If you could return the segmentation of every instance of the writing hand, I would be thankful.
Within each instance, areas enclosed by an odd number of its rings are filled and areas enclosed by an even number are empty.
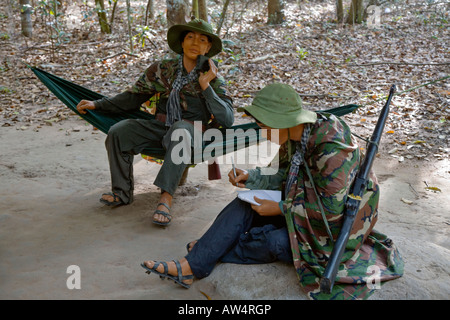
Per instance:
[[[246,182],[249,176],[247,171],[242,169],[236,168],[236,178],[234,175],[233,169],[232,171],[231,169],[228,175],[229,179],[229,182],[233,185],[241,188],[245,188],[245,180]]]
[[[271,200],[261,199],[255,196],[254,199],[256,202],[260,204],[261,205],[255,205],[253,204],[251,205],[252,209],[262,216],[272,216],[281,215],[282,213],[278,202]]]

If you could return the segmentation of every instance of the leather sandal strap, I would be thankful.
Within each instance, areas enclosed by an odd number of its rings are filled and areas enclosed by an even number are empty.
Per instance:
[[[176,266],[178,275],[178,280],[179,282],[183,282],[183,280],[188,280],[193,279],[193,275],[185,275],[187,276],[182,275],[182,269],[180,264],[179,261],[175,260],[173,260]]]
[[[179,262],[175,260],[172,261],[175,263],[177,270],[178,275],[178,279],[181,283],[183,279],[182,278],[182,271],[181,266]]]
[[[168,220],[169,218],[169,222],[171,221],[172,217],[173,216],[169,213],[165,212],[161,210],[156,210],[155,209],[154,214],[160,214],[167,218]]]
[[[151,269],[157,272],[158,272],[157,269],[158,268],[160,264],[162,264],[164,268],[164,271],[162,275],[168,275],[168,266],[166,262],[162,261],[163,262],[159,261],[154,261],[155,263],[153,267]]]
[[[112,192],[107,192],[109,193],[103,193],[102,196],[107,195],[112,196],[113,198],[113,202],[110,203],[119,202],[121,201],[120,197],[116,194]]]
[[[163,264],[164,270],[164,274],[166,274],[167,276],[168,272],[168,266],[166,262],[160,262]]]
[[[170,212],[171,208],[166,204],[167,203],[161,202],[159,203],[158,203],[157,207],[161,205],[165,206]]]

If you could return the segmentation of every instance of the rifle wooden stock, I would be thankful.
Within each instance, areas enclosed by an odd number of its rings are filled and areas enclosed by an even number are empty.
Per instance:
[[[344,253],[353,225],[356,215],[358,212],[362,197],[367,186],[368,178],[374,159],[376,155],[381,137],[389,111],[389,106],[395,90],[395,84],[390,88],[390,92],[386,103],[381,111],[379,118],[371,138],[364,161],[359,169],[354,182],[351,187],[345,206],[344,219],[341,230],[335,243],[331,254],[320,282],[320,289],[322,293],[331,293],[342,257]]]

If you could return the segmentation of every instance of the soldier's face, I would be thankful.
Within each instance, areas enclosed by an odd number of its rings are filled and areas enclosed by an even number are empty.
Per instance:
[[[207,36],[197,32],[189,32],[185,37],[182,43],[183,52],[185,57],[192,60],[196,60],[199,55],[206,55],[211,48],[212,44]]]
[[[287,141],[288,137],[288,129],[275,129],[264,125],[264,124],[257,122],[258,126],[262,129],[264,130],[261,131],[262,137],[263,137],[270,141],[279,145],[283,144]]]

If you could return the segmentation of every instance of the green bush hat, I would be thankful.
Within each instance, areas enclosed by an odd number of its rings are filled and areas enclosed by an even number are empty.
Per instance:
[[[315,112],[303,109],[301,99],[297,92],[290,85],[278,83],[274,83],[267,86],[258,92],[252,102],[252,104],[244,108],[244,110],[251,114],[258,121],[269,127],[278,129],[289,128],[305,123],[314,123],[317,119],[317,115]]]
[[[185,31],[191,31],[198,32],[207,36],[211,39],[212,47],[205,56],[212,57],[222,51],[222,42],[220,38],[214,33],[211,25],[203,20],[199,19],[195,19],[186,24],[176,25],[169,28],[167,35],[167,39],[169,47],[175,52],[179,54],[183,54],[183,50],[181,44],[184,39],[181,39],[181,37]]]

